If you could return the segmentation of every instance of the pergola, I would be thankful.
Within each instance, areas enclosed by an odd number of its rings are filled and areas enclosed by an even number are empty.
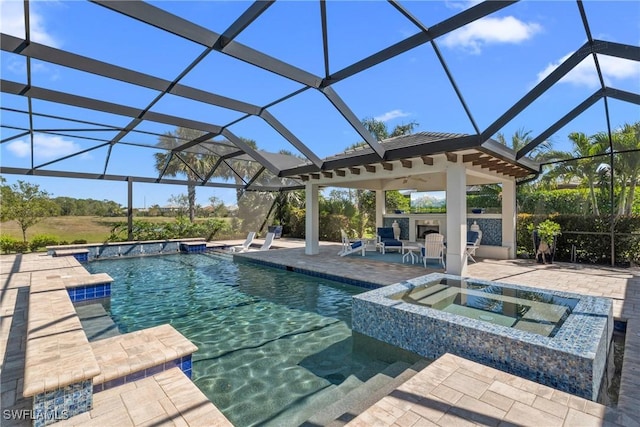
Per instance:
[[[313,255],[319,253],[319,243],[318,190],[322,187],[342,187],[372,190],[376,192],[376,225],[382,228],[385,211],[385,190],[412,189],[420,191],[446,190],[446,204],[447,272],[454,274],[465,274],[467,262],[466,250],[467,212],[466,194],[468,185],[501,184],[502,189],[501,232],[501,246],[507,250],[507,257],[514,258],[516,247],[516,179],[525,177],[539,170],[540,165],[525,158],[517,159],[514,151],[490,139],[475,148],[444,149],[439,144],[443,138],[465,138],[465,135],[447,135],[427,133],[416,134],[388,139],[381,142],[389,154],[388,160],[377,160],[372,149],[361,147],[327,159],[327,163],[332,165],[331,169],[300,175],[306,186],[306,254]],[[341,167],[355,156],[361,161],[356,165]],[[415,234],[411,229],[408,233],[410,240],[417,241]]]
[[[536,176],[541,167],[526,159],[529,153],[595,104],[602,104],[609,138],[612,132],[611,101],[640,106],[638,87],[631,91],[610,86],[604,77],[601,59],[608,56],[638,63],[640,52],[639,46],[601,39],[591,30],[593,17],[583,1],[575,1],[573,28],[577,26],[581,40],[557,67],[485,127],[481,127],[439,45],[444,36],[519,6],[516,1],[486,1],[451,13],[435,22],[414,11],[414,4],[388,1],[389,12],[412,27],[414,33],[336,70],[330,64],[331,2],[317,2],[323,73],[315,73],[240,42],[244,33],[262,27],[265,12],[272,8],[310,7],[292,2],[257,1],[249,4],[232,4],[239,10],[222,30],[214,30],[182,15],[180,4],[98,0],[87,3],[68,2],[67,6],[100,20],[131,26],[132,42],[137,39],[135,31],[150,35],[139,44],[178,39],[193,56],[175,72],[162,72],[166,64],[160,61],[144,72],[102,58],[98,47],[89,54],[40,43],[33,35],[32,2],[23,1],[22,34],[8,34],[3,28],[0,38],[3,59],[24,63],[22,79],[10,80],[4,72],[0,84],[2,95],[1,150],[16,140],[28,140],[30,155],[26,160],[7,165],[4,154],[0,173],[129,182],[129,194],[134,183],[185,184],[253,191],[282,191],[307,188],[308,208],[317,206],[316,190],[321,186],[357,186],[378,191],[403,187],[387,180],[407,177],[417,183],[427,178],[439,180],[447,188],[461,191],[457,198],[463,198],[463,185],[477,182],[499,182],[515,188],[516,181]],[[381,143],[368,131],[340,93],[339,86],[402,55],[429,46],[437,68],[452,91],[471,133],[422,133]],[[552,93],[552,88],[585,60],[591,61],[600,81],[599,87],[545,128],[536,130],[535,137],[524,147],[513,153],[491,139],[537,100]],[[329,157],[322,153],[322,144],[311,143],[274,111],[301,97],[313,96],[333,115],[341,118],[365,144],[367,148]],[[270,77],[289,83],[290,91],[271,96],[267,101],[248,101],[246,96],[233,97],[187,83],[191,72],[208,72],[209,59],[242,65],[247,72],[246,83],[265,77],[264,91]],[[37,77],[37,64],[71,70],[78,79],[87,79],[121,94],[131,92],[136,102],[117,102],[111,97],[58,88],[55,83]],[[295,153],[296,157],[253,146],[233,129],[247,123],[258,124],[281,142],[280,148]],[[42,135],[70,138],[80,142],[73,152],[39,163],[37,138]],[[121,170],[122,157],[143,157],[143,153],[165,153],[167,162],[153,175],[139,173],[139,169]],[[309,215],[307,253],[316,253],[317,216]],[[197,137],[179,136],[163,142],[168,126],[193,130]],[[176,162],[192,172],[183,179],[167,174],[171,162]],[[190,163],[189,157],[205,155],[214,160],[203,171]],[[73,162],[89,154],[94,157],[90,165],[79,167]],[[186,106],[171,114],[161,107],[173,103]],[[428,108],[437,109],[437,100],[424,100]],[[101,119],[87,119],[89,113],[100,115]],[[610,162],[614,161],[614,149],[610,146]],[[452,269],[462,271],[463,264]]]

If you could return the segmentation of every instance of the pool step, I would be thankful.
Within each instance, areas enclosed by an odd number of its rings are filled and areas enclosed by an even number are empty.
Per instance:
[[[412,365],[405,362],[396,362],[388,366],[385,370],[371,378],[360,386],[352,390],[343,397],[332,404],[325,407],[308,419],[302,426],[309,427],[325,426],[330,427],[339,427],[346,424],[362,412],[427,366],[429,362],[425,360],[420,360]]]
[[[284,411],[267,421],[262,422],[260,425],[264,427],[270,427],[293,426],[299,425],[321,408],[329,406],[346,395],[351,391],[365,383],[352,374],[339,385],[331,385],[322,390],[302,399],[289,407]]]
[[[76,306],[75,309],[83,328],[89,342],[95,341],[120,335],[118,328],[104,308],[101,304],[95,303]]]

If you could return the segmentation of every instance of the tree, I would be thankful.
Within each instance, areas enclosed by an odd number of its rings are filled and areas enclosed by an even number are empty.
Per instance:
[[[406,124],[396,125],[396,126],[393,130],[389,136],[394,137],[412,134],[414,130],[414,128],[418,126],[418,122],[412,121]]]
[[[211,212],[212,216],[217,217],[225,217],[229,215],[229,211],[225,204],[224,204],[223,200],[215,196],[211,196],[209,199],[210,205],[212,209]]]
[[[409,211],[410,209],[410,198],[403,195],[397,190],[391,190],[386,192],[386,210],[392,212],[396,210]]]
[[[187,211],[188,213],[191,207],[189,197],[183,194],[177,195],[171,195],[168,202],[173,210],[173,208],[177,209],[177,213],[179,217],[183,217]]]
[[[11,187],[2,185],[2,220],[15,220],[22,230],[23,240],[26,243],[26,230],[44,218],[50,216],[58,215],[59,207],[51,201],[47,192],[40,189],[38,185],[32,184],[23,181],[19,181]]]
[[[633,124],[626,124],[618,130],[612,133],[611,140],[614,152],[624,152],[615,155],[614,164],[614,174],[619,188],[618,203],[618,214],[623,215],[627,215],[631,214],[635,195],[635,191],[640,175],[640,121]],[[607,132],[600,132],[592,137],[594,143],[604,147],[609,147],[609,138]],[[610,172],[610,165],[604,165],[603,169]]]
[[[155,167],[160,172],[165,171],[164,175],[173,176],[183,174],[187,176],[189,219],[193,223],[195,219],[196,199],[196,184],[201,181],[203,176],[209,171],[216,161],[216,156],[206,151],[199,152],[193,147],[188,150],[173,154],[170,150],[202,136],[203,132],[182,127],[178,127],[174,132],[168,132],[161,136],[159,140],[159,146],[169,151],[161,153],[155,153]]]
[[[375,197],[373,192],[367,190],[357,189],[349,190],[348,195],[349,202],[355,207],[356,211],[352,221],[352,226],[360,235],[364,235],[366,228],[374,228],[375,210]],[[386,123],[372,118],[366,118],[362,120],[363,126],[371,133],[375,136],[378,141],[392,137],[396,137],[411,134],[419,124],[413,120],[407,124],[396,125],[390,133]],[[400,202],[402,200],[407,201],[398,191],[394,190],[392,191],[387,191],[387,199]],[[366,142],[362,141],[348,147],[347,149],[354,149],[363,146],[367,146]],[[353,216],[347,215],[351,218]]]
[[[592,158],[592,156],[603,153],[609,142],[599,141],[595,141],[582,132],[572,132],[568,136],[573,145],[573,151],[566,154],[565,158],[579,160],[568,161],[557,166],[550,176],[563,176],[567,179],[576,178],[583,180],[589,188],[589,197],[592,213],[597,216],[601,215],[595,190],[600,175],[599,169],[602,162],[596,158]]]
[[[367,130],[374,136],[375,136],[376,140],[380,141],[389,137],[389,133],[387,128],[386,123],[369,117],[362,119],[362,123]]]
[[[506,141],[505,135],[499,132],[496,136],[496,140],[500,143],[510,148],[516,152],[518,152],[532,141],[531,131],[520,128],[512,135],[510,143]],[[539,144],[526,155],[533,160],[538,162],[542,162],[556,159],[564,153],[553,150],[550,142],[546,140]]]

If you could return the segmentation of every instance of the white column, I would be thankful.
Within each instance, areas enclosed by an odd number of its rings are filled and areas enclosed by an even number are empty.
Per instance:
[[[376,228],[383,227],[383,217],[386,212],[386,208],[385,191],[383,190],[375,190],[375,207],[376,211],[375,216],[376,214],[375,220]]]
[[[305,186],[306,199],[305,212],[306,216],[305,221],[305,255],[314,255],[319,254],[319,185],[307,182]]]
[[[509,253],[508,257],[513,260],[516,256],[516,210],[516,186],[514,180],[507,180],[502,182],[502,247],[509,247]]]
[[[466,169],[463,163],[456,163],[448,162],[446,169],[446,198],[447,222],[446,226],[447,234],[447,246],[446,269],[447,274],[462,275],[466,275],[467,262],[466,251],[467,218],[466,209]]]

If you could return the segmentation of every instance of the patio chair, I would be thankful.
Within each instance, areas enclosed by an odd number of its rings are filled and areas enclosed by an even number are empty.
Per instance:
[[[345,231],[341,229],[342,243],[342,249],[338,253],[339,256],[345,256],[355,252],[361,251],[362,256],[365,256],[366,246],[364,242],[360,239],[351,240]]]
[[[275,233],[273,232],[268,232],[266,236],[265,235],[265,240],[263,244],[259,249],[259,251],[264,251],[269,250],[273,242],[274,236],[275,238]]]
[[[482,235],[482,231],[478,230],[479,231],[467,231],[467,240],[466,253],[467,259],[473,261],[475,264],[476,260],[474,258],[476,249],[480,246]]]
[[[377,230],[377,237],[378,241],[377,245],[380,249],[382,254],[385,254],[387,250],[392,249],[397,249],[399,252],[404,254],[403,241],[394,239],[394,231],[392,227],[378,227]]]
[[[232,252],[243,252],[248,251],[255,237],[256,233],[257,232],[249,232],[246,239],[241,246],[235,246],[231,248]]]
[[[424,267],[427,268],[427,260],[432,259],[438,260],[446,270],[446,265],[444,259],[444,253],[445,249],[444,240],[444,235],[436,233],[432,233],[425,236],[425,243],[421,250],[421,254],[423,261]]]

